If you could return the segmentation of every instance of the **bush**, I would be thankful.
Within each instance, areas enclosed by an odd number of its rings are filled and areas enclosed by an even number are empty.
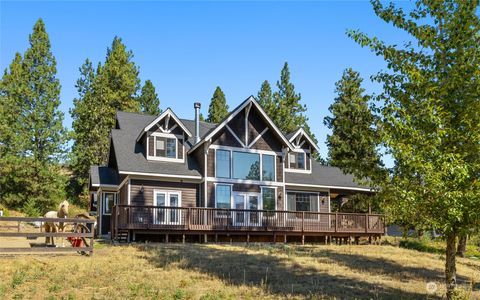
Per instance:
[[[422,252],[437,253],[443,254],[444,250],[443,249],[432,244],[427,240],[418,240],[404,239],[399,242],[399,247],[415,250]]]

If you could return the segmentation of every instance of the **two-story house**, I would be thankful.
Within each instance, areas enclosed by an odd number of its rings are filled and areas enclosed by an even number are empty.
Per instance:
[[[215,124],[199,121],[200,104],[195,102],[195,120],[180,119],[170,108],[157,116],[120,112],[116,116],[116,126],[111,132],[108,166],[92,166],[90,177],[91,209],[97,212],[100,235],[133,240],[140,235],[161,236],[165,238],[199,236],[204,239],[244,238],[248,239],[260,237],[287,239],[324,238],[335,236],[376,236],[384,233],[383,217],[379,215],[331,213],[331,200],[358,193],[370,193],[370,189],[355,183],[352,176],[343,174],[338,168],[320,165],[313,157],[319,148],[303,129],[288,133],[281,132],[253,97],[251,96],[234,109],[221,123]]]

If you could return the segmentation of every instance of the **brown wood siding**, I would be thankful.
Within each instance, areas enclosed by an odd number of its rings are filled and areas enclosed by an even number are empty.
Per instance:
[[[199,146],[191,155],[197,160],[201,175],[203,176],[205,175],[204,164],[204,148],[203,146]]]
[[[196,207],[198,202],[199,190],[199,185],[194,183],[167,182],[151,180],[146,180],[132,179],[130,193],[131,191],[131,205],[153,205],[153,194],[155,189],[162,190],[172,190],[181,191],[181,197],[182,207]],[[140,192],[142,185],[144,189],[143,193]]]
[[[149,141],[148,144],[148,151],[149,155],[154,156],[155,154],[154,144],[155,140],[154,138],[149,136],[148,141]]]
[[[236,147],[242,147],[241,145],[230,132],[228,129],[224,128],[212,138],[212,144],[225,146]]]
[[[272,131],[270,128],[268,131],[264,133],[260,139],[252,146],[252,149],[266,150],[269,151],[281,152],[282,150],[282,145],[278,140],[276,136]]]
[[[128,199],[127,201],[128,193],[128,181],[127,183],[123,185],[119,192],[119,204],[124,204],[124,205],[128,204]]]
[[[177,153],[178,159],[183,159],[183,154],[184,150],[183,143],[184,142],[183,139],[178,139],[177,142]]]
[[[207,199],[208,199],[207,203],[207,207],[214,208],[215,206],[215,187],[214,183],[207,183]]]
[[[310,153],[306,153],[306,158],[305,162],[306,166],[306,170],[310,170],[310,165],[311,157]]]
[[[260,187],[259,185],[249,184],[239,184],[235,183],[234,185],[233,183],[232,191],[235,192],[245,192],[260,193],[261,191]]]
[[[248,144],[250,144],[264,129],[268,127],[263,119],[263,118],[255,109],[251,109],[248,118],[248,138],[249,136]]]
[[[228,125],[241,141],[245,144],[245,110],[243,110],[237,114],[229,123],[228,121]],[[227,130],[229,129],[224,129]]]
[[[276,157],[276,181],[279,182],[283,182],[283,170],[282,157],[278,155]]]
[[[208,150],[207,161],[207,176],[210,177],[214,177],[215,175],[215,149],[210,149]]]

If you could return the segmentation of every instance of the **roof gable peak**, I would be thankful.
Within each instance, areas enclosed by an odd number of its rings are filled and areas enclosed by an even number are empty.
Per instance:
[[[176,115],[170,107],[169,107],[157,117],[144,128],[137,138],[137,142],[140,140],[143,135],[144,134],[161,121],[165,118],[166,118],[168,124],[168,121],[171,117],[176,122],[189,137],[190,137],[194,136],[192,134],[179,118]]]

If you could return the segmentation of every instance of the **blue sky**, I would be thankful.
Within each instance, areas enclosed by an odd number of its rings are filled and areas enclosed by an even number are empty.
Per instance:
[[[154,83],[163,109],[170,106],[180,117],[194,118],[193,101],[202,102],[202,111],[206,116],[209,101],[216,86],[220,86],[226,95],[228,104],[232,109],[251,94],[256,95],[264,79],[269,80],[273,86],[280,76],[280,71],[285,61],[289,63],[292,81],[308,109],[307,114],[312,129],[319,141],[322,157],[326,156],[327,150],[325,141],[328,131],[323,124],[323,119],[328,113],[328,108],[334,98],[334,83],[340,78],[344,68],[351,67],[360,72],[365,79],[365,86],[369,92],[379,88],[370,82],[369,77],[386,66],[381,58],[376,57],[367,49],[363,49],[345,35],[346,29],[359,29],[393,43],[401,43],[405,37],[401,32],[377,18],[368,1],[266,2],[158,2],[154,1],[140,2],[113,1],[99,2],[88,1],[80,2],[55,1],[51,2],[0,1],[0,67],[2,71],[9,65],[16,51],[23,53],[28,46],[28,37],[36,20],[41,17],[45,21],[52,45],[52,51],[57,60],[58,76],[62,85],[61,96],[61,109],[65,114],[64,126],[71,127],[71,118],[68,112],[76,95],[75,82],[79,75],[78,69],[87,57],[95,63],[105,60],[106,50],[115,35],[119,36],[134,54],[134,61],[139,67],[142,81],[149,79]]]

